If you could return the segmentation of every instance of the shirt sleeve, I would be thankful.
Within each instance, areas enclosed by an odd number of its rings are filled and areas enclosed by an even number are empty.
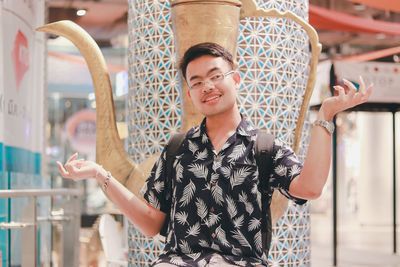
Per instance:
[[[165,187],[167,179],[166,160],[166,146],[160,156],[154,165],[149,176],[139,192],[150,205],[159,210],[165,213],[168,213],[170,209],[170,205],[167,205]]]
[[[292,149],[281,140],[275,137],[273,148],[273,168],[270,180],[271,187],[277,189],[285,196],[289,199],[294,201],[297,204],[304,204],[307,200],[302,199],[292,196],[289,192],[289,187],[291,182],[296,176],[300,174],[303,166]]]

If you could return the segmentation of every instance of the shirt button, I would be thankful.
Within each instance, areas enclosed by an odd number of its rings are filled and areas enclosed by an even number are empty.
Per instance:
[[[215,160],[216,161],[218,162],[219,161],[219,157],[216,157]]]
[[[215,238],[217,236],[215,235],[217,234],[213,233],[211,234],[212,238]]]
[[[211,207],[210,210],[210,212],[214,213],[213,212],[215,211],[213,207]]]

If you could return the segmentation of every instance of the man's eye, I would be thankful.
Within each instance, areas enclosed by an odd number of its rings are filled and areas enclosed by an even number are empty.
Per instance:
[[[193,83],[191,87],[194,88],[196,88],[201,87],[203,82],[202,81],[198,81],[198,82]]]
[[[216,81],[216,80],[220,80],[223,76],[222,74],[216,74],[212,76],[211,79],[211,80]]]

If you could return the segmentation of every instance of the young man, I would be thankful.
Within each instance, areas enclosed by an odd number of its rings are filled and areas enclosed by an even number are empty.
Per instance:
[[[205,117],[202,123],[188,131],[173,165],[174,186],[172,190],[172,205],[166,205],[165,189],[166,173],[166,147],[163,151],[141,191],[148,203],[141,201],[113,178],[111,174],[95,163],[77,159],[76,153],[68,160],[64,167],[58,163],[61,174],[65,177],[77,180],[88,177],[95,177],[102,184],[107,183],[107,194],[144,235],[153,236],[159,233],[168,212],[171,218],[169,222],[165,250],[154,264],[158,267],[167,266],[267,266],[267,256],[262,252],[261,235],[261,194],[258,189],[259,180],[257,167],[254,156],[254,144],[258,130],[252,128],[246,118],[239,113],[236,100],[240,79],[239,73],[235,71],[231,54],[222,47],[213,43],[203,43],[191,47],[185,54],[180,65],[182,73],[189,86],[189,95],[194,105]],[[366,88],[361,77],[359,93],[351,82],[345,81],[349,91],[337,86],[338,95],[327,99],[323,102],[318,114],[318,122],[312,129],[310,142],[304,165],[300,164],[292,150],[278,139],[275,140],[273,150],[273,173],[270,178],[269,201],[274,188],[279,189],[284,195],[300,204],[319,196],[325,184],[330,167],[331,147],[331,133],[326,125],[330,125],[334,115],[341,111],[367,101],[373,86]]]

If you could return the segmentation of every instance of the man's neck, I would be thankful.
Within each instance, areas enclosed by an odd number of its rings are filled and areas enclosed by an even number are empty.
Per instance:
[[[209,137],[217,153],[219,152],[223,145],[227,140],[235,131],[239,124],[240,124],[241,118],[239,111],[236,109],[235,111],[228,113],[220,114],[213,116],[208,116],[206,119],[206,130]]]

